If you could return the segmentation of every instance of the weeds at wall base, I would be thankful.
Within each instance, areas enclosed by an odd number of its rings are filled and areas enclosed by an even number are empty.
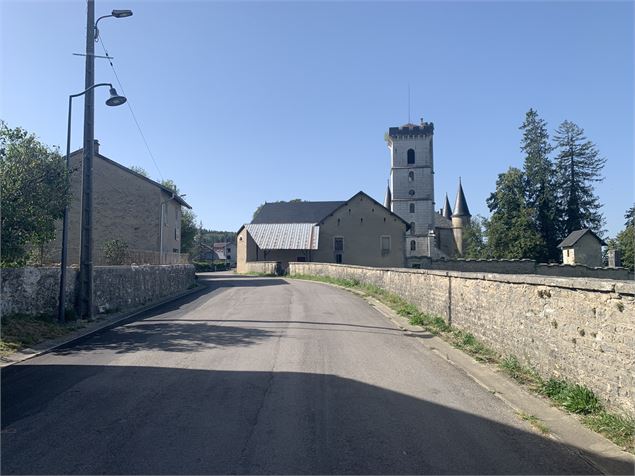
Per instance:
[[[635,420],[629,417],[618,415],[605,410],[593,392],[588,388],[559,379],[551,378],[545,381],[535,370],[522,365],[515,355],[502,356],[477,340],[471,333],[449,326],[442,317],[422,312],[414,305],[400,297],[372,284],[364,284],[354,279],[342,279],[325,276],[303,275],[295,275],[291,278],[323,282],[359,290],[387,305],[397,313],[408,319],[411,325],[418,325],[434,335],[438,336],[480,361],[497,365],[506,374],[535,393],[550,399],[555,405],[573,414],[581,415],[581,422],[589,428],[601,434],[630,453],[635,453]],[[539,420],[535,417],[536,421],[527,421],[543,433]]]

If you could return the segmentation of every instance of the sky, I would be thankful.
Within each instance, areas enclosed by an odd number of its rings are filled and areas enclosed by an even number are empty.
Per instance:
[[[391,164],[384,136],[389,127],[398,126],[421,119],[434,123],[435,207],[441,209],[446,192],[453,204],[460,175],[472,215],[489,216],[486,201],[500,172],[522,165],[520,126],[531,107],[547,122],[551,134],[564,119],[578,123],[607,160],[603,182],[596,186],[611,237],[623,228],[625,211],[634,201],[634,2],[518,2],[514,1],[468,2],[252,2],[96,0],[96,17],[115,9],[132,8],[134,16],[122,19],[106,18],[100,22],[100,33],[151,152],[147,148],[128,106],[106,107],[107,89],[96,90],[95,137],[100,141],[102,154],[127,166],[135,165],[146,169],[153,179],[173,179],[205,228],[236,231],[262,202],[281,200],[346,200],[361,189],[382,203]],[[86,3],[80,0],[69,2],[0,0],[1,60],[0,117],[11,127],[24,127],[47,144],[65,150],[68,96],[84,90],[84,58],[72,55],[85,50]],[[82,145],[83,100],[74,100],[72,149]],[[95,82],[112,82],[122,92],[108,60],[96,59]],[[96,54],[103,54],[102,44],[97,43]]]

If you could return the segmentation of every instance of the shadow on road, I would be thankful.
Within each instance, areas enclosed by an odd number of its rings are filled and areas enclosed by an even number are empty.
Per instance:
[[[20,365],[2,370],[2,474],[450,474],[582,474],[598,472],[575,454],[579,450],[534,433],[435,403],[338,376],[284,372],[216,371],[166,368],[77,365]],[[634,469],[626,464],[619,467],[626,475]]]
[[[193,352],[215,347],[245,347],[277,334],[271,331],[264,329],[215,325],[204,322],[197,323],[191,322],[182,322],[178,321],[167,321],[151,322],[141,321],[129,326],[118,326],[98,335],[52,351],[56,355],[66,355],[97,350],[109,350],[119,354],[149,350],[156,350],[170,352]]]

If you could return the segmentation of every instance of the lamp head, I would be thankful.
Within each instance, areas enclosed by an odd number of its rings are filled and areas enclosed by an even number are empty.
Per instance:
[[[123,18],[128,17],[133,15],[133,12],[130,10],[112,10],[112,16],[116,18]]]
[[[106,105],[111,106],[118,106],[124,104],[127,100],[127,98],[119,95],[114,87],[110,87],[110,98],[106,101]]]

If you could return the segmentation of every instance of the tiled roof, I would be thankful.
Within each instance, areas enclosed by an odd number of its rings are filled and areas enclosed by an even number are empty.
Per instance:
[[[251,223],[254,224],[277,224],[300,223],[308,223],[313,224],[317,223],[326,217],[345,202],[341,201],[326,201],[322,202],[289,202],[265,203],[255,216]]]
[[[439,213],[435,213],[434,216],[434,226],[437,228],[452,228],[452,224],[451,220],[450,220]]]
[[[294,249],[303,250],[318,250],[319,226],[309,223],[263,223],[253,224],[244,225],[247,231],[254,240],[259,248],[263,250],[271,250],[275,249],[288,250]]]
[[[594,233],[589,229],[579,229],[581,230],[576,230],[570,233],[558,246],[559,248],[568,247],[574,246],[577,241],[584,236],[587,232],[590,233],[605,247],[606,243]]]

